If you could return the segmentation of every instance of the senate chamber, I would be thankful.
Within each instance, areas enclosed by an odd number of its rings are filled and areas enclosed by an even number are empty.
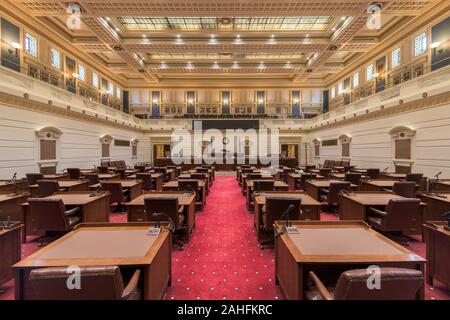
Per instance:
[[[450,300],[450,2],[446,0],[328,0],[312,1],[276,0],[145,0],[1,0],[0,13],[0,306],[13,300],[87,300],[174,300],[267,301],[255,309],[268,314],[278,300],[349,300]],[[198,312],[187,305],[179,312]]]

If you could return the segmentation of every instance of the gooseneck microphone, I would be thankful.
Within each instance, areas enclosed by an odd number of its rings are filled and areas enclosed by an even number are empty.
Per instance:
[[[161,215],[162,217],[163,213],[158,213],[156,212],[152,214],[152,218],[156,221],[155,227],[158,228],[160,228],[160,223]]]
[[[293,210],[295,208],[294,204],[290,204],[283,214],[281,216],[281,220],[286,220],[286,227],[291,227],[289,219],[290,214]]]
[[[12,181],[16,181],[17,176],[17,172],[15,172],[11,180]]]
[[[197,193],[195,189],[194,189],[189,183],[186,187],[191,190],[192,193],[195,194]]]
[[[441,172],[438,173],[434,176],[435,180],[439,180],[439,176],[443,173]]]
[[[389,168],[389,166],[385,168],[382,170],[382,171],[386,173]]]
[[[161,212],[157,213],[156,212],[152,214],[152,218],[154,218],[157,222],[157,223],[156,227],[159,228],[161,227],[161,222],[160,224],[161,218],[161,217],[165,217],[169,221],[169,225],[168,228],[172,234],[173,233],[175,232],[175,224],[173,220],[165,213]]]

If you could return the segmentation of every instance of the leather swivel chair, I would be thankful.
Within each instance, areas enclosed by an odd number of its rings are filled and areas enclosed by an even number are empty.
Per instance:
[[[45,233],[50,232],[64,233],[72,230],[81,220],[80,215],[73,215],[81,209],[77,207],[67,210],[62,199],[29,198],[28,201],[30,213],[32,217],[36,220],[36,231]],[[39,246],[43,244],[43,240],[39,240]]]
[[[351,183],[347,181],[332,181],[334,182],[330,182],[330,185],[328,189],[320,189],[320,201],[322,202],[326,202],[328,207],[333,211],[336,211],[337,208],[339,203],[339,194],[343,191],[351,192]]]
[[[286,184],[288,180],[288,175],[291,173],[295,172],[295,169],[293,168],[284,168],[283,171],[283,180]]]
[[[164,178],[165,183],[166,182],[170,179],[167,173],[167,169],[164,167],[155,167],[154,169],[155,173],[162,173]]]
[[[369,168],[368,170],[367,168],[366,176],[371,179],[376,179],[380,177],[380,169],[376,168]]]
[[[115,203],[117,204],[116,208],[116,212],[123,212],[123,203],[128,201],[129,198],[125,189],[124,191],[120,182],[108,181],[102,181],[101,183],[101,187],[102,191],[106,191],[110,193],[110,204]]]
[[[61,191],[63,191],[60,187],[58,182],[54,180],[40,180],[38,181],[37,182],[39,191],[38,194],[41,198],[47,197]]]
[[[141,295],[138,286],[141,272],[139,269],[134,272],[126,287],[125,287],[119,266],[83,266],[79,268],[81,279],[81,289],[68,289],[67,284],[68,277],[73,274],[68,272],[67,267],[59,267],[41,268],[35,269],[30,272],[30,279],[31,285],[36,295],[37,299],[42,300],[141,300]]]
[[[197,173],[191,173],[191,179],[205,180],[206,179],[206,175],[205,174],[200,172],[195,172]]]
[[[345,181],[349,181],[352,184],[359,186],[362,174],[361,173],[351,172],[347,172],[345,175],[344,179]]]
[[[108,170],[108,166],[99,166],[97,167],[98,173],[105,174],[109,173]]]
[[[135,171],[136,169],[138,173],[143,173],[147,170],[146,169],[145,165],[135,165],[134,167]]]
[[[69,175],[69,179],[80,179],[82,175],[81,172],[82,171],[78,168],[67,168],[67,171]]]
[[[88,180],[89,188],[91,190],[99,189],[101,186],[99,179],[99,175],[96,173],[87,173],[83,176],[87,179],[85,180]]]
[[[254,192],[273,191],[274,191],[274,187],[275,181],[273,180],[261,179],[257,179],[253,181],[254,185],[253,186]]]
[[[185,225],[186,218],[184,214],[184,206],[179,206],[178,199],[177,195],[176,197],[160,197],[156,198],[152,197],[144,197],[144,201],[145,211],[147,217],[149,221],[156,221],[152,214],[157,213],[162,213],[166,215],[166,217],[164,216],[160,217],[161,221],[167,221],[167,217],[169,217],[175,231],[175,236],[173,239],[180,249],[183,249],[184,242],[180,240],[179,233],[186,232],[187,228]]]
[[[196,207],[201,210],[202,204],[202,200],[201,189],[199,186],[199,180],[195,179],[179,179],[178,182],[178,190],[191,193],[196,191],[196,199],[195,197]]]
[[[420,204],[420,199],[414,198],[407,198],[405,199],[391,199],[384,211],[371,207],[370,206],[367,218],[367,223],[375,229],[383,233],[389,234],[397,238],[393,239],[408,245],[409,243],[408,238],[401,236],[403,231],[409,231],[415,229],[416,219],[418,215]]]
[[[145,191],[149,191],[153,190],[153,185],[151,177],[151,173],[143,173],[139,172],[137,173],[136,174],[136,180],[142,180],[143,182],[143,190]]]
[[[27,182],[30,186],[33,185],[37,184],[38,179],[39,180],[43,180],[44,177],[43,174],[39,173],[27,173],[26,176]]]
[[[301,204],[301,198],[295,198],[287,196],[267,195],[265,204],[262,209],[262,231],[271,235],[268,239],[261,241],[260,245],[263,247],[267,244],[273,244],[274,238],[274,227],[273,225],[276,220],[280,220],[284,212],[288,209],[290,205],[294,205],[294,209],[290,212],[289,216],[289,220],[298,220],[302,219]]]
[[[305,172],[309,172],[308,173],[317,168],[316,167],[315,165],[306,165],[305,168]]]
[[[416,185],[421,185],[423,177],[423,174],[419,173],[410,173],[406,175],[405,181],[412,181],[416,183]]]
[[[196,170],[196,172],[207,174],[208,174],[208,170],[210,170],[206,167],[202,167],[194,169]]]
[[[327,287],[312,270],[309,274],[309,280],[311,283],[304,293],[306,300],[412,300],[417,299],[418,293],[424,282],[424,278],[421,271],[412,269],[384,267],[380,269],[380,288],[369,289],[367,285],[368,278],[373,274],[366,269],[361,269],[349,270],[342,273],[337,281],[335,287]]]
[[[126,177],[126,169],[125,169],[119,168],[121,169],[114,169],[114,172],[117,174],[119,174],[119,179],[125,179]]]
[[[320,169],[319,170],[319,175],[323,176],[325,179],[329,179],[332,172],[332,169],[330,168],[322,168]]]
[[[412,181],[400,181],[394,183],[392,188],[392,192],[400,196],[407,198],[413,198],[415,197],[416,183]]]
[[[300,177],[300,182],[296,187],[297,190],[305,190],[306,188],[306,184],[307,180],[311,180],[316,179],[316,174],[312,173],[302,173]]]
[[[324,160],[323,166],[321,167],[326,168],[330,168],[330,160]]]

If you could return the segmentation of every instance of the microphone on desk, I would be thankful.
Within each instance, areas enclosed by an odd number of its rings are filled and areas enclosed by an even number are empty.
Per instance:
[[[389,166],[385,168],[382,170],[382,171],[386,173],[389,168]]]
[[[438,173],[434,176],[435,180],[438,180],[440,175],[443,173],[441,172]]]
[[[11,220],[11,216],[8,216],[6,221],[5,221],[3,226],[6,230],[7,229],[11,228],[12,224]]]
[[[442,215],[442,217],[446,216],[447,218],[447,225],[449,229],[450,227],[450,211],[448,211]]]
[[[290,204],[283,214],[281,216],[281,220],[286,220],[286,227],[289,227],[290,225],[289,218],[290,214],[293,210],[295,208],[294,204]]]
[[[17,172],[15,172],[11,180],[12,181],[16,181],[17,176]]]
[[[192,194],[196,194],[197,192],[189,183],[186,187],[191,190]]]
[[[175,224],[173,220],[165,213],[162,212],[158,213],[157,214],[156,212],[152,214],[152,218],[154,218],[157,222],[156,227],[159,228],[161,227],[161,222],[160,224],[161,218],[162,217],[168,218],[169,224],[168,228],[171,233],[174,233],[175,231]]]
[[[153,218],[156,222],[155,226],[156,228],[160,228],[160,219],[163,214],[164,213],[158,213],[156,212],[152,214],[152,220]]]
[[[97,188],[88,196],[93,197],[97,196],[100,192],[100,188]]]

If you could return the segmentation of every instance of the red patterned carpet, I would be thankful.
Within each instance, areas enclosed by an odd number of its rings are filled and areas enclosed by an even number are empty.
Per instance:
[[[207,199],[207,204],[203,212],[199,213],[196,218],[196,227],[190,242],[185,247],[184,251],[173,249],[173,276],[172,287],[168,290],[166,299],[283,299],[283,295],[275,285],[274,276],[274,251],[267,249],[263,250],[259,248],[253,228],[253,216],[247,212],[245,205],[245,198],[241,193],[234,176],[216,176],[215,182]],[[426,287],[426,299],[450,300],[450,290],[436,280],[434,288]],[[0,286],[0,299],[7,300],[14,298],[14,281],[12,280]],[[23,245],[23,258],[38,250],[36,242],[30,237],[27,243]],[[422,256],[425,254],[425,244],[415,239],[409,249]],[[117,222],[126,221],[126,214],[111,214],[111,222]],[[333,215],[324,213],[321,218],[325,220],[338,219]]]

